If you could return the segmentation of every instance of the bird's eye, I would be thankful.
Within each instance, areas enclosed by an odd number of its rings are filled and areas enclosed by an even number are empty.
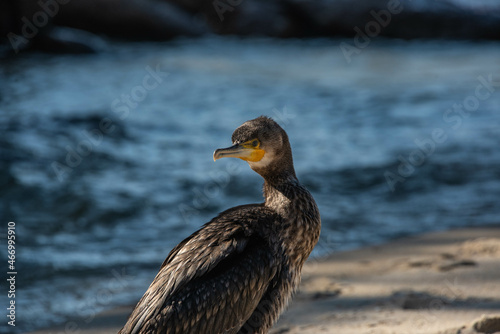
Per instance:
[[[253,147],[257,147],[258,145],[258,140],[254,140],[253,142],[252,140],[252,145]]]

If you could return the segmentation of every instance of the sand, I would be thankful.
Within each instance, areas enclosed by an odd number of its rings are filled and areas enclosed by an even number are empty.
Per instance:
[[[326,258],[309,260],[304,267],[302,284],[291,305],[269,333],[276,334],[319,334],[323,333],[350,334],[381,333],[463,334],[500,332],[500,227],[462,229],[426,234],[352,251],[335,253]],[[83,334],[116,333],[124,323],[132,307],[122,307],[101,314],[85,328],[72,329],[68,332]],[[57,328],[37,332],[35,334],[66,333],[64,324]]]

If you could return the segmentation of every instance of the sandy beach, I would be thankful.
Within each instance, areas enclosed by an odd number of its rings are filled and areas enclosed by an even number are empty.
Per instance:
[[[352,251],[335,253],[326,258],[309,260],[304,268],[302,284],[292,303],[270,333],[277,334],[316,334],[325,333],[350,334],[387,333],[463,334],[500,332],[500,226],[483,228],[470,228],[425,234]],[[40,334],[72,332],[82,334],[116,333],[124,323],[133,306],[115,309],[101,314],[84,328],[68,328],[68,323],[52,329],[34,332]]]

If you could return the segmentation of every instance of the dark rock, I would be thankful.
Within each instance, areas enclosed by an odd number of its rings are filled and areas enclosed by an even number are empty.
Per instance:
[[[79,30],[63,27],[54,27],[34,40],[31,46],[31,49],[48,53],[81,54],[87,54],[96,53],[98,49],[97,36],[89,36],[89,34]]]
[[[347,0],[277,0],[271,1],[251,0],[164,0],[175,4],[189,12],[202,16],[214,32],[221,34],[230,34],[247,35],[254,34],[281,37],[338,36],[354,37],[357,33],[356,26],[365,34],[367,28],[375,29],[373,35],[408,39],[413,38],[465,38],[500,39],[500,11],[495,15],[488,11],[478,9],[472,10],[447,1],[423,0],[408,1],[388,0],[363,0],[354,2]]]
[[[45,14],[34,0],[5,0],[0,2],[0,30],[3,43],[9,44],[12,50],[16,53],[30,48],[33,41],[41,36],[52,27],[52,18]],[[36,23],[32,20],[37,17],[41,23]]]
[[[495,13],[479,10],[472,10],[447,1],[422,0],[418,1],[374,0],[356,1],[354,6],[352,1],[344,0],[320,0],[316,1],[294,0],[285,0],[292,6],[296,7],[296,12],[301,13],[306,21],[312,24],[311,30],[317,31],[320,35],[353,37],[359,33],[354,29],[358,27],[363,33],[367,33],[367,29],[373,29],[374,35],[408,39],[415,38],[423,38],[500,39],[500,8]],[[376,29],[377,24],[381,31]]]
[[[475,261],[466,259],[462,259],[462,260],[453,261],[441,265],[437,268],[441,271],[448,271],[466,266],[467,267],[476,266],[477,264]]]
[[[300,29],[298,29],[299,22],[287,9],[283,2],[277,1],[243,0],[239,6],[235,8],[232,20],[232,28],[234,29],[231,33],[242,35],[261,35],[277,37],[291,37],[301,35]]]
[[[290,11],[287,3],[281,0],[270,1],[260,0],[212,0],[208,1],[198,0],[163,0],[173,3],[186,10],[203,18],[210,27],[212,31],[218,34],[257,35],[262,35],[278,37],[285,37],[300,35],[300,29],[296,29],[300,23]]]
[[[155,0],[71,0],[66,5],[61,5],[60,12],[55,19],[56,24],[127,39],[146,40],[166,40],[180,35],[189,36],[198,36],[208,31],[204,24],[185,11],[173,4]]]
[[[477,332],[484,333],[495,333],[500,332],[500,315],[483,315],[482,317],[474,322],[473,327]]]
[[[126,39],[145,40],[166,40],[180,35],[195,36],[210,32],[221,34],[252,35],[264,35],[276,37],[294,37],[329,36],[358,37],[359,44],[369,44],[370,39],[380,36],[408,39],[417,38],[490,39],[500,39],[500,5],[491,10],[475,2],[468,7],[450,1],[420,0],[407,1],[397,0],[362,0],[354,2],[347,0],[143,0],[45,0],[53,6],[43,7],[38,0],[4,0],[0,5],[0,27],[4,42],[13,42],[6,37],[10,31],[21,34],[26,24],[21,18],[32,20],[40,12],[47,16],[47,22],[36,28],[36,35],[28,38],[30,43],[37,39],[36,46],[40,49],[86,51],[85,45],[78,46],[78,40],[63,42],[53,38],[49,33],[55,24]],[[29,43],[17,40],[17,45],[20,50]]]
[[[76,31],[71,29],[55,27],[53,18],[57,16],[60,6],[55,0],[42,2],[43,7],[39,1],[29,0],[8,0],[0,2],[0,25],[2,42],[9,45],[11,52],[15,53],[34,50],[38,51],[58,53],[90,53],[95,52],[95,48],[86,43],[93,38],[89,34],[82,31]]]
[[[426,293],[428,292],[404,291],[398,291],[393,294],[392,298],[394,303],[403,309],[409,310],[428,309],[439,309],[451,303],[449,299],[443,296],[436,296]]]

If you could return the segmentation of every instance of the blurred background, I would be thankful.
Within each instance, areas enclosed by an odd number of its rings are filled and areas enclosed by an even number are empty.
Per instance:
[[[3,224],[0,234],[5,241],[8,221],[17,222],[17,333],[75,320],[76,327],[92,321],[96,313],[120,305],[133,304],[141,297],[171,248],[221,211],[235,205],[261,201],[261,179],[243,161],[223,160],[213,163],[212,154],[216,148],[229,146],[232,131],[243,122],[263,114],[273,117],[289,133],[298,177],[314,194],[323,218],[322,236],[312,258],[413,234],[455,227],[498,224],[500,211],[500,42],[500,6],[497,1],[390,1],[362,0],[353,5],[351,1],[175,0],[8,0],[0,3],[0,30],[2,34],[0,76],[0,209]],[[0,332],[13,332],[13,328],[2,322]],[[9,302],[2,292],[2,306]],[[6,259],[6,246],[0,250]]]

